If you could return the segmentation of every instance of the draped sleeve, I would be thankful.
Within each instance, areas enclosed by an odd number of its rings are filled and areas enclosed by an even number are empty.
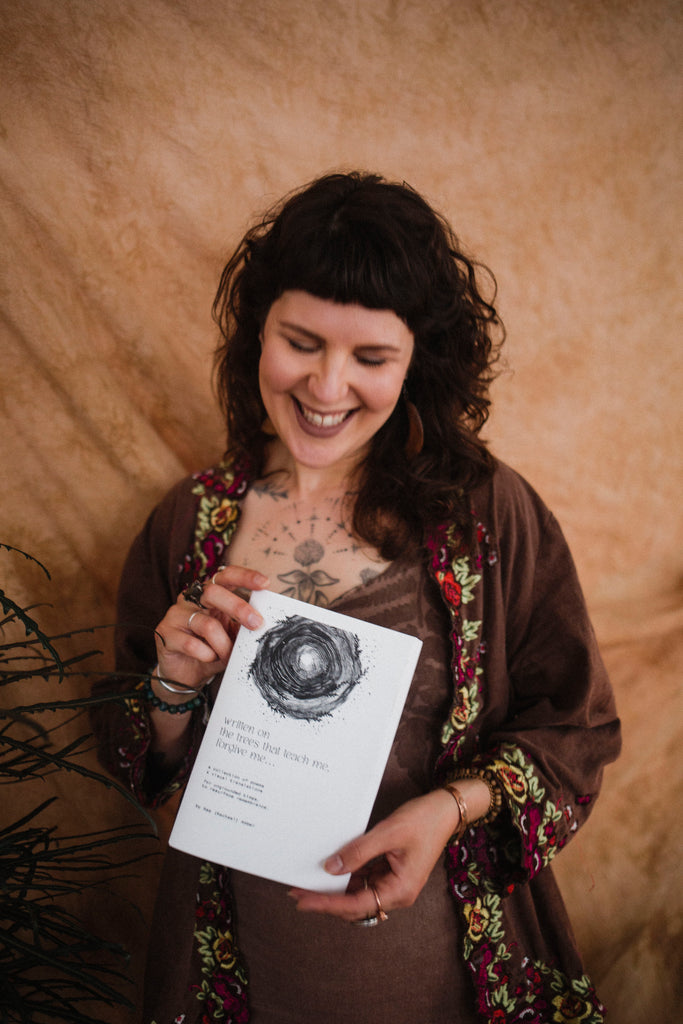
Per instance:
[[[120,580],[117,603],[116,650],[116,674],[97,682],[93,688],[94,697],[140,690],[143,678],[156,663],[155,629],[187,581],[187,553],[191,550],[195,526],[197,502],[194,478],[187,478],[176,485],[152,511],[129,551]],[[164,772],[150,751],[151,736],[148,710],[140,695],[95,705],[91,713],[91,723],[96,740],[99,760],[110,773],[127,787],[143,805],[154,807],[164,802],[185,783],[205,724],[203,708],[192,712],[192,738],[185,760],[170,773]]]
[[[451,609],[453,629],[455,698],[443,735],[445,749],[440,761],[440,771],[457,775],[458,769],[482,768],[494,773],[504,796],[504,812],[492,823],[473,830],[465,846],[478,865],[482,885],[502,893],[537,874],[587,819],[599,791],[604,767],[618,756],[621,739],[612,691],[589,617],[574,563],[559,524],[529,484],[507,467],[500,465],[491,484],[472,494],[472,511],[477,524],[474,549],[452,533],[438,549],[442,566],[435,571]]]
[[[435,532],[428,542],[431,569],[449,611],[451,620],[453,701],[441,734],[442,750],[436,765],[436,782],[479,770],[491,773],[503,796],[502,811],[489,823],[475,823],[446,852],[449,886],[464,919],[463,953],[474,983],[477,1013],[488,1024],[507,1024],[514,1021],[602,1024],[605,1011],[582,965],[565,909],[552,874],[551,861],[588,818],[600,789],[604,766],[619,755],[621,737],[611,687],[599,653],[572,557],[557,521],[527,482],[500,463],[492,479],[471,495],[472,535],[447,526]]]

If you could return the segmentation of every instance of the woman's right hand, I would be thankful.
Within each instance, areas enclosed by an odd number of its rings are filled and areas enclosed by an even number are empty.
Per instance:
[[[156,631],[158,671],[161,678],[197,690],[213,676],[223,671],[227,664],[239,625],[255,630],[263,624],[262,618],[239,592],[265,589],[270,581],[262,574],[248,568],[230,565],[218,570],[202,587],[199,605],[181,594],[159,624]],[[183,696],[178,696],[175,702],[183,701]],[[163,699],[174,700],[165,694]]]

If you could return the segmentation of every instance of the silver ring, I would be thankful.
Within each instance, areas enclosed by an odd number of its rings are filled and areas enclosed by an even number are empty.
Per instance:
[[[203,607],[201,604],[201,597],[203,593],[203,585],[199,579],[195,579],[183,592],[183,596],[186,601],[193,603],[199,607]]]
[[[192,632],[192,621],[194,617],[201,614],[201,612],[199,611],[195,611],[189,616],[187,624],[187,628],[191,630]]]
[[[221,566],[213,575],[211,578],[211,583],[215,583],[216,579],[217,576],[227,568],[226,566]]]
[[[365,927],[373,927],[379,924],[379,917],[375,916],[372,916],[351,922],[355,925]]]

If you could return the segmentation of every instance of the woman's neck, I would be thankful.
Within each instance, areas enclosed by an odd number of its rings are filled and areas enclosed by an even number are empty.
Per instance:
[[[296,462],[280,442],[274,441],[267,454],[263,477],[261,483],[287,494],[289,499],[311,506],[319,502],[342,498],[346,503],[352,494],[357,491],[357,465],[343,466],[339,464],[327,467],[308,467]]]

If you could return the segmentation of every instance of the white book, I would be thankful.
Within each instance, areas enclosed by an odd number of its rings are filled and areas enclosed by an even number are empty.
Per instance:
[[[325,892],[344,891],[349,876],[330,876],[321,864],[340,847],[365,831],[423,643],[414,637],[268,591],[254,591],[249,601],[265,619],[260,630],[240,629],[169,839],[171,846],[192,855],[285,884]]]

